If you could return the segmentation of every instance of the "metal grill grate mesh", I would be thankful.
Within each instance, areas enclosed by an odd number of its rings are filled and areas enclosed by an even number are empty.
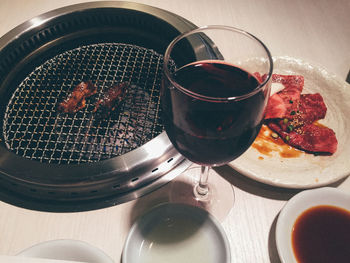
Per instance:
[[[152,50],[132,45],[116,43],[104,43],[84,46],[64,52],[45,62],[26,77],[14,92],[7,106],[3,124],[3,128],[5,143],[8,149],[23,157],[42,162],[65,164],[93,162],[102,160],[121,155],[139,147],[159,134],[164,130],[160,120],[160,87],[163,57]],[[105,120],[97,120],[92,112],[95,103],[107,88],[122,81],[126,81],[131,83],[125,98],[118,110]],[[75,114],[64,114],[57,111],[57,106],[82,80],[91,80],[98,88],[98,93],[88,99],[86,107]]]

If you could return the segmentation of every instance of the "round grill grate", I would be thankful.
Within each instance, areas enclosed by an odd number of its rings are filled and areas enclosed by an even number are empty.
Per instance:
[[[160,86],[163,57],[152,50],[133,45],[117,43],[102,43],[84,46],[61,53],[39,66],[24,79],[14,92],[7,106],[3,124],[3,130],[5,143],[8,149],[19,155],[29,159],[47,163],[70,164],[75,164],[99,161],[121,155],[139,147],[155,137],[164,130],[160,119]],[[117,110],[106,119],[101,120],[93,114],[94,105],[106,89],[120,82],[129,82],[130,84],[125,98]],[[98,93],[87,99],[86,107],[74,114],[60,113],[57,109],[58,104],[70,93],[77,84],[90,79],[98,88]]]

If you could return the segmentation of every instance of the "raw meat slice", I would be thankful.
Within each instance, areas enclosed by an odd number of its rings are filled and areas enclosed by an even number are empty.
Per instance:
[[[304,83],[304,77],[297,75],[288,76],[273,74],[272,77],[272,83],[280,83],[286,87],[284,89],[272,95],[269,99],[265,114],[265,119],[282,118],[286,117],[289,113],[293,111],[297,111],[298,104],[295,102],[298,102],[300,98]]]
[[[291,111],[285,114],[283,119],[276,120],[283,131],[286,131],[300,127],[306,124],[310,124],[325,117],[327,110],[327,108],[323,100],[322,96],[318,93],[314,94],[302,94],[299,101],[295,103],[297,107]]]
[[[292,131],[288,132],[284,130],[275,121],[271,121],[267,124],[272,130],[279,134],[282,139],[288,144],[296,148],[312,153],[328,154],[332,154],[336,152],[338,143],[334,131],[331,129],[326,127],[313,124],[307,124],[296,129]]]
[[[303,77],[298,75],[286,76],[273,74],[272,77],[272,83],[281,83],[286,87],[270,97],[267,107],[265,121],[269,128],[276,132],[286,143],[296,148],[315,154],[333,154],[337,149],[337,140],[333,130],[315,123],[315,121],[325,118],[327,110],[327,108],[322,97],[319,93],[313,94],[301,94],[303,89],[304,81]]]
[[[304,121],[306,123],[311,123],[317,120],[325,118],[327,110],[327,108],[322,97],[319,93],[314,93],[316,94],[302,94],[300,98],[299,107],[299,113],[301,117]]]

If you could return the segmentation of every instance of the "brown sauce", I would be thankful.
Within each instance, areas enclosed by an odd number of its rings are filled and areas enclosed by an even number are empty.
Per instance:
[[[298,217],[293,227],[292,236],[292,241],[293,251],[298,263],[350,263],[350,211],[334,206],[322,205],[313,207],[307,210]]]
[[[276,138],[273,138],[272,135],[273,132],[265,125],[263,125],[257,137],[253,143],[252,146],[254,148],[264,155],[271,156],[273,152],[277,152],[281,157],[288,158],[295,158],[300,156],[303,152],[285,143],[280,137]]]
[[[322,124],[317,121],[316,120],[313,124],[320,127],[328,127]]]

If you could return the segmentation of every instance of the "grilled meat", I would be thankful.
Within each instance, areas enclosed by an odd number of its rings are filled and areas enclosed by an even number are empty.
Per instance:
[[[111,113],[115,111],[125,97],[126,91],[129,84],[125,82],[123,82],[112,86],[105,92],[100,100],[98,100],[93,111],[94,112],[96,112],[98,117],[102,117],[103,118],[108,117]]]
[[[82,82],[76,86],[75,87],[71,93],[59,104],[58,109],[60,112],[67,113],[75,113],[85,107],[87,98],[93,95],[97,92],[97,88],[93,85],[91,81],[85,81],[87,82]]]

